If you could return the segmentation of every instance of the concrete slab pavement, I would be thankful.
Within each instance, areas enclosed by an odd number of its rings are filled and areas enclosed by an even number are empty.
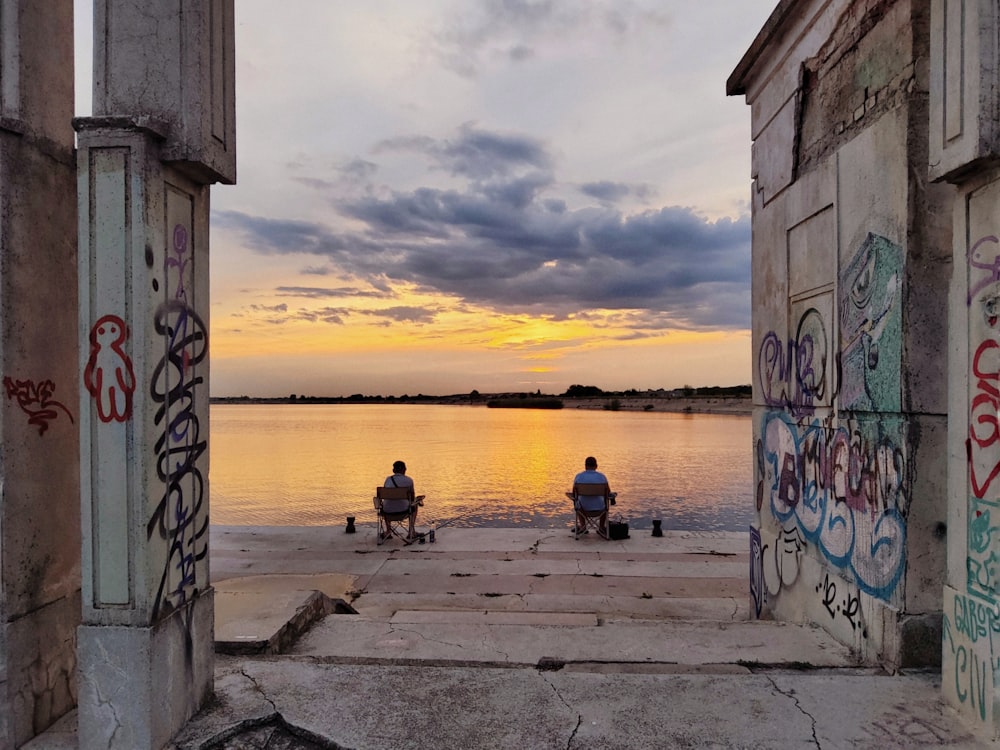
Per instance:
[[[358,614],[312,613],[310,622],[281,643],[281,655],[217,656],[216,699],[175,738],[176,750],[268,748],[461,748],[585,748],[686,747],[841,748],[991,747],[987,738],[976,736],[940,698],[939,674],[917,673],[891,676],[858,664],[851,652],[818,628],[750,620],[748,599],[749,542],[745,534],[667,532],[661,539],[642,531],[620,542],[573,538],[567,529],[449,529],[432,545],[375,545],[373,527],[359,524],[357,535],[338,529],[212,527],[212,578],[217,591],[217,634],[267,636],[266,630],[303,615],[308,602],[319,597],[349,601]],[[76,747],[64,724],[62,733],[46,733],[53,745],[31,744],[30,749]]]
[[[243,721],[248,734],[263,728],[284,731],[292,748],[330,747],[375,750],[451,748],[466,750],[522,750],[526,748],[978,748],[990,746],[963,728],[938,700],[935,679],[925,675],[887,677],[858,671],[733,673],[731,667],[651,673],[586,668],[553,670],[460,667],[333,665],[297,657],[247,661],[224,660],[217,672],[217,688],[224,698],[176,738],[180,750],[206,749],[197,736],[232,729],[234,717]],[[240,734],[211,747],[235,750],[250,735]]]

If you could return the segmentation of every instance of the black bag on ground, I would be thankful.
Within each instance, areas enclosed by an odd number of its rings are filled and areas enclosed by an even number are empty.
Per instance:
[[[629,536],[629,527],[628,523],[623,521],[620,515],[617,521],[609,521],[608,530],[610,540],[618,540],[627,539]]]

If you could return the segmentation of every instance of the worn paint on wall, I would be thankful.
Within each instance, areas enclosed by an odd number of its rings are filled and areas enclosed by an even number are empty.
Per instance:
[[[796,586],[796,607],[808,606],[817,622],[829,617],[831,630],[845,634],[854,642],[868,638],[861,602],[868,598],[901,607],[907,559],[907,518],[911,493],[906,423],[901,411],[902,313],[902,250],[887,238],[870,232],[839,272],[836,305],[818,303],[819,296],[795,302],[801,312],[786,334],[772,330],[762,338],[758,352],[758,381],[763,402],[768,408],[760,415],[756,433],[756,502],[762,531],[761,564],[763,581],[762,610],[775,605],[781,592]],[[816,559],[824,573],[804,582],[800,575],[806,557]]]
[[[853,258],[840,272],[839,287],[841,381],[839,405],[843,409],[853,411],[899,412],[901,408],[902,316],[901,298],[902,254],[900,247],[884,237],[869,233]]]

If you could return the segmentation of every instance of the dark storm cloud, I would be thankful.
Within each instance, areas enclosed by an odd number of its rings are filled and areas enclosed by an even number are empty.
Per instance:
[[[580,191],[584,194],[602,201],[611,202],[616,202],[628,196],[630,192],[629,187],[625,184],[606,181],[599,181],[601,182],[587,183],[581,186]]]
[[[403,137],[385,140],[376,145],[375,152],[403,151],[417,153],[428,157],[440,168],[455,176],[460,176],[479,181],[505,176],[518,169],[533,168],[540,170],[549,170],[552,165],[551,159],[542,141],[523,135],[498,133],[479,128],[473,123],[465,123],[459,129],[455,138],[438,141],[425,136]]]
[[[654,192],[649,185],[633,185],[605,180],[597,182],[586,183],[580,186],[580,192],[588,196],[606,203],[616,203],[628,197],[633,196],[645,201],[651,198]]]
[[[371,190],[358,195],[329,193],[332,207],[350,222],[313,222],[267,218],[230,211],[213,214],[214,227],[238,232],[247,247],[266,254],[305,254],[320,257],[333,272],[363,282],[368,288],[282,287],[281,294],[312,297],[391,296],[393,285],[401,282],[453,296],[464,302],[505,312],[544,315],[563,320],[596,309],[630,311],[624,323],[638,330],[663,330],[671,328],[742,329],[749,325],[750,217],[710,221],[689,207],[665,207],[628,216],[605,200],[632,188],[602,180],[587,184],[602,204],[574,209],[546,194],[558,188],[547,152],[531,139],[490,133],[467,125],[452,140],[407,139],[405,148],[415,149],[467,180],[463,189],[423,187],[407,191]],[[433,312],[393,308],[406,320],[431,321]]]

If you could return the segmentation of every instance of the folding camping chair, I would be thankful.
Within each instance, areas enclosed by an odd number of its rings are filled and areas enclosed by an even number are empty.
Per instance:
[[[567,497],[573,501],[574,512],[574,538],[578,539],[581,534],[586,533],[588,529],[592,528],[605,539],[609,539],[608,530],[608,517],[612,494],[606,484],[579,484],[574,487],[574,492],[566,492]],[[603,504],[598,505],[587,502],[593,498],[603,498]],[[585,503],[581,507],[581,497]]]
[[[408,545],[415,539],[414,523],[417,507],[412,487],[377,487],[373,502],[378,516],[377,544],[380,545],[394,535]]]

